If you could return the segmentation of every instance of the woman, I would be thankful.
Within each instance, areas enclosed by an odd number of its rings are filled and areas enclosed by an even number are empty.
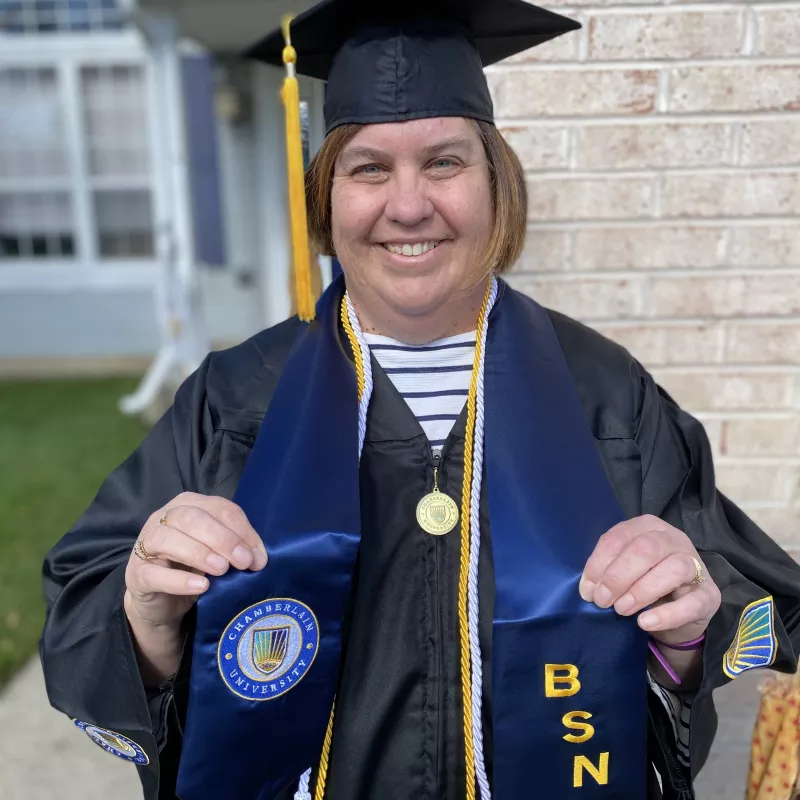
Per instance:
[[[212,354],[179,391],[175,405],[127,462],[106,481],[90,509],[48,556],[44,571],[49,610],[41,651],[50,699],[107,750],[138,763],[146,798],[223,798],[387,798],[536,797],[692,798],[691,781],[707,755],[716,726],[711,691],[751,667],[795,670],[800,577],[795,563],[714,487],[710,448],[701,426],[676,406],[626,351],[573,321],[543,309],[496,279],[520,255],[527,218],[523,168],[495,128],[482,66],[576,26],[519,0],[494,3],[488,16],[480,3],[442,4],[434,20],[413,4],[367,25],[347,2],[333,0],[297,20],[292,31],[304,71],[329,80],[325,108],[328,137],[306,176],[311,233],[323,252],[337,255],[346,276],[327,290],[310,325],[291,319],[226,352]],[[283,42],[273,34],[251,52],[264,61],[280,60]]]

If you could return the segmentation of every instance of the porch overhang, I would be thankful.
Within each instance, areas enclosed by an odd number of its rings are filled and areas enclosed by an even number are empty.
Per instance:
[[[214,53],[228,55],[238,55],[280,24],[282,17],[287,13],[296,16],[314,5],[317,0],[125,0],[124,4],[135,18],[139,12],[170,16],[176,23],[181,36],[193,40]]]

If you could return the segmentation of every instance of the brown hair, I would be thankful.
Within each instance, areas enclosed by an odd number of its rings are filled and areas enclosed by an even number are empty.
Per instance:
[[[471,120],[479,133],[488,162],[494,221],[493,229],[484,259],[486,273],[500,273],[509,269],[520,256],[525,241],[527,217],[527,194],[524,171],[517,156],[493,124],[483,121]],[[332,182],[337,158],[362,126],[357,124],[344,124],[330,132],[307,170],[305,178],[306,197],[310,235],[321,254],[334,256],[335,252],[332,237],[332,215],[331,204]]]

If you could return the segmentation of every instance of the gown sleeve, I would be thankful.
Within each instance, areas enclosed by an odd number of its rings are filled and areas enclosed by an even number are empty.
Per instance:
[[[716,489],[711,447],[702,424],[686,412],[639,366],[641,407],[636,438],[642,461],[642,511],[660,517],[688,534],[722,595],[721,607],[709,625],[704,649],[702,683],[690,702],[689,745],[692,775],[696,775],[706,761],[717,726],[712,692],[751,667],[734,658],[734,665],[728,657],[739,635],[747,629],[753,610],[769,622],[763,643],[764,663],[753,664],[785,672],[795,672],[800,641],[800,566],[732,502]]]
[[[177,723],[168,682],[160,687],[146,688],[141,679],[123,605],[126,565],[134,543],[147,517],[181,492],[194,489],[197,471],[213,429],[205,391],[208,360],[179,389],[174,404],[127,461],[106,479],[88,510],[47,555],[42,572],[48,613],[39,647],[50,704],[73,719],[123,736],[142,749],[137,761],[146,799],[158,796],[160,753],[168,740],[167,727]]]

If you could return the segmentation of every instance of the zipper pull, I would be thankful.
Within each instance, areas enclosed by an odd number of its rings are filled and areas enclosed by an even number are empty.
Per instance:
[[[441,456],[439,452],[436,452],[433,457],[434,468],[433,475],[434,480],[433,491],[434,493],[438,493],[440,491],[438,487],[438,472],[441,459]]]

